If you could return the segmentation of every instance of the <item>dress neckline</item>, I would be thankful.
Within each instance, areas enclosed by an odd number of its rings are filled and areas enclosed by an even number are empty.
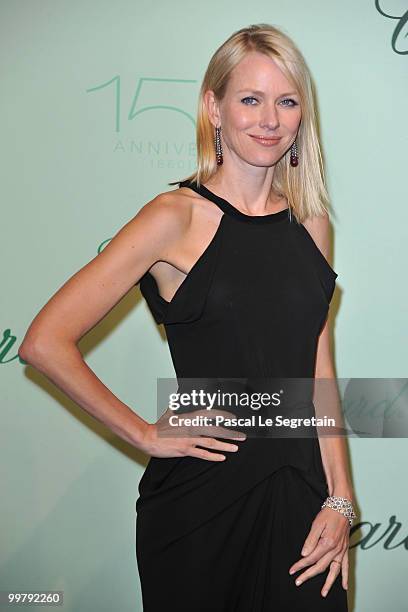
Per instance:
[[[189,187],[207,199],[214,202],[223,212],[241,221],[257,224],[264,223],[274,223],[280,221],[287,220],[289,217],[289,207],[277,212],[264,215],[249,215],[244,213],[234,206],[229,201],[214,193],[202,184],[198,186],[196,181],[191,182],[187,180],[179,183],[179,187]]]

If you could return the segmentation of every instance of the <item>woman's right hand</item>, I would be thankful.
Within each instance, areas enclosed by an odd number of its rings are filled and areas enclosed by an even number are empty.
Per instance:
[[[174,415],[173,410],[169,409],[153,424],[148,423],[142,440],[137,446],[150,456],[164,458],[187,456],[195,457],[210,461],[223,461],[226,457],[221,453],[213,451],[235,452],[239,449],[238,445],[217,440],[215,436],[230,439],[243,441],[247,438],[245,433],[233,430],[225,427],[214,425],[193,426],[184,424],[175,426],[169,423],[169,417]],[[199,416],[205,416],[210,419],[219,415],[225,418],[235,418],[234,414],[224,410],[211,409],[211,414],[205,409],[184,413],[179,418],[191,418]],[[211,449],[211,451],[196,447],[197,445]]]

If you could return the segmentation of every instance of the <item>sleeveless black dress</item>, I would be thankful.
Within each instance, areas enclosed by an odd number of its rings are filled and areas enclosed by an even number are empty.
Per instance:
[[[136,553],[145,612],[176,610],[180,612],[302,612],[307,610],[347,612],[347,591],[342,588],[340,573],[325,598],[321,594],[328,570],[296,587],[295,580],[302,571],[289,575],[289,567],[302,557],[300,553],[313,521],[328,493],[318,437],[268,438],[247,438],[244,442],[229,440],[240,446],[237,452],[225,452],[225,461],[208,461],[194,457],[151,458],[139,483],[139,496],[136,502]],[[224,212],[215,234],[169,302],[160,296],[154,277],[148,271],[140,280],[140,288],[156,322],[164,324],[172,359],[177,377],[296,377],[313,378],[318,337],[326,319],[337,276],[306,230],[287,209],[263,216],[247,215],[203,186],[185,181],[179,187],[190,187]]]

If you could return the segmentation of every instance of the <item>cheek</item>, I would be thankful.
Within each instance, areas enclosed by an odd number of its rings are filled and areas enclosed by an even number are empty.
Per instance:
[[[288,130],[292,131],[296,131],[299,126],[301,119],[301,113],[299,110],[298,112],[294,112],[288,113],[286,117],[284,122],[287,127]]]
[[[243,111],[239,112],[239,116],[237,121],[238,129],[243,130],[245,130],[252,126],[256,123],[255,114],[253,113],[254,112],[250,113]]]
[[[254,113],[248,112],[248,110],[242,107],[238,107],[231,111],[229,115],[228,124],[231,130],[244,130],[250,126],[254,124]]]

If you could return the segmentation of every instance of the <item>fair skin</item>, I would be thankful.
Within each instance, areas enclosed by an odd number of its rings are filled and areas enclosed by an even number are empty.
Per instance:
[[[222,452],[239,452],[239,446],[216,438],[238,438],[238,432],[223,428],[202,431],[200,436],[192,436],[187,428],[179,436],[165,437],[167,412],[155,424],[148,423],[107,388],[84,361],[77,345],[80,339],[107,314],[148,270],[155,277],[161,296],[169,302],[192,267],[211,240],[218,226],[222,213],[217,206],[185,187],[174,191],[162,193],[149,202],[116,234],[103,251],[69,279],[48,301],[32,322],[19,349],[20,357],[41,371],[79,405],[123,439],[151,456],[160,457],[194,456],[209,461],[224,461]],[[301,120],[299,97],[293,86],[270,58],[252,51],[234,68],[222,101],[217,101],[210,89],[204,96],[210,120],[214,126],[221,126],[224,163],[206,186],[246,214],[259,215],[274,213],[287,207],[287,202],[276,194],[270,196],[275,164],[287,151],[295,139]],[[348,521],[340,513],[324,507],[316,517],[305,542],[310,552],[291,567],[296,571],[308,567],[298,578],[306,580],[330,567],[322,593],[327,592],[341,569],[345,589],[348,575]],[[341,439],[328,438],[320,441],[323,460],[331,494],[352,498],[352,490],[346,468],[345,449]],[[319,338],[316,365],[316,377],[334,376],[327,322]],[[321,217],[305,224],[323,254],[328,257],[328,217]],[[253,137],[279,135],[280,140],[272,146],[266,146]],[[339,558],[341,565],[330,562]]]
[[[223,162],[214,179],[205,185],[227,200],[240,204],[239,209],[248,214],[267,214],[285,208],[280,201],[277,205],[271,203],[268,195],[271,189],[275,164],[287,151],[296,137],[301,118],[298,94],[275,63],[265,55],[254,52],[247,55],[234,70],[225,97],[218,103],[211,91],[205,93],[210,119],[214,126],[221,126],[223,154]],[[323,508],[316,517],[302,549],[305,554],[289,568],[290,574],[305,569],[296,579],[297,586],[329,567],[327,578],[321,592],[325,597],[337,576],[341,570],[343,587],[347,589],[348,571],[349,524],[345,517],[329,508]],[[347,470],[345,438],[326,437],[319,440],[329,487],[329,493],[353,500],[351,481]],[[331,352],[328,321],[326,321],[318,341],[315,372],[316,378],[335,378]],[[329,219],[326,215],[307,220],[304,225],[325,257],[329,260]],[[282,138],[273,146],[267,147],[255,140],[253,136],[276,137]]]

